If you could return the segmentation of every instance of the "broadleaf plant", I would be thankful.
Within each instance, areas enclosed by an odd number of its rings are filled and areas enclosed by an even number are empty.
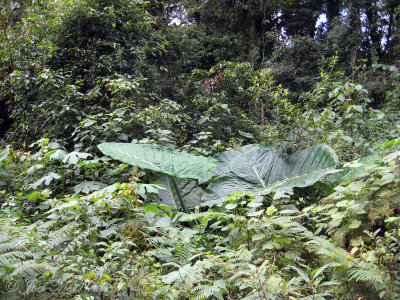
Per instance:
[[[177,178],[176,181],[177,186],[185,203],[189,209],[197,206],[201,202],[201,198],[204,192],[204,190],[198,185],[197,180],[185,178]],[[174,188],[170,177],[166,175],[162,175],[153,183],[157,184],[161,184],[165,186],[165,190],[159,190],[158,196],[161,202],[165,205],[167,205],[177,209],[179,208],[179,199],[177,194]]]
[[[224,197],[230,196],[232,192],[246,192],[267,193],[275,188],[286,189],[296,187],[304,187],[312,185],[328,174],[334,172],[338,163],[338,159],[333,149],[325,144],[321,144],[313,146],[286,156],[281,156],[276,148],[253,144],[242,147],[240,150],[228,151],[221,153],[217,158],[219,162],[217,168],[208,176],[210,183],[202,198],[203,204],[210,205],[222,202]]]
[[[103,153],[128,164],[136,166],[140,168],[147,169],[173,176],[181,178],[202,179],[217,166],[217,161],[214,159],[182,152],[169,148],[163,146],[148,144],[120,143],[103,143],[97,146]]]
[[[171,184],[176,193],[184,212],[190,213],[186,205],[174,177],[183,178],[202,179],[217,166],[217,161],[212,158],[203,157],[181,152],[167,147],[149,144],[119,143],[102,143],[97,146],[103,153],[128,164],[142,168],[151,170],[165,174],[169,176],[171,180]]]

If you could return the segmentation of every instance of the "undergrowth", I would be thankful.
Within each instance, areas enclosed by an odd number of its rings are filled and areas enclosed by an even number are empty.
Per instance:
[[[333,187],[318,199],[305,201],[295,196],[292,191],[267,195],[263,199],[243,193],[235,193],[216,206],[199,208],[190,214],[179,213],[164,205],[148,203],[150,194],[158,193],[159,185],[141,183],[134,175],[129,183],[115,183],[103,188],[99,185],[91,190],[53,196],[51,180],[40,189],[13,197],[4,193],[0,231],[0,283],[3,297],[19,299],[58,295],[67,299],[185,299],[393,299],[399,298],[399,235],[400,231],[399,198],[399,161],[400,153],[394,141],[386,144],[380,154],[360,159],[344,164],[340,172],[327,177],[325,185]],[[2,159],[3,167],[18,180],[28,183],[29,174],[25,171],[38,161],[47,166],[53,163],[54,150],[48,149],[37,156],[13,151],[8,148],[1,153],[7,153],[7,159]],[[33,195],[39,200],[35,207],[25,209]],[[308,190],[315,198],[318,193]],[[74,169],[75,164],[68,165],[68,169]]]

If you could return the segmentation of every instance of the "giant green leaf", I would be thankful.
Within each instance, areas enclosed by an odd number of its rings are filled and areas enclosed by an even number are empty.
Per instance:
[[[180,178],[176,180],[176,184],[185,203],[189,209],[191,209],[199,205],[202,196],[204,192],[202,188],[198,186],[197,180],[185,178]],[[181,208],[179,197],[173,185],[172,179],[168,176],[162,175],[153,183],[158,184],[162,184],[166,188],[158,191],[159,200],[162,204],[170,206],[176,209]]]
[[[261,192],[275,188],[283,188],[304,187],[312,185],[326,175],[335,171],[338,159],[332,148],[324,144],[319,144],[286,156],[281,156],[276,148],[257,145],[249,145],[242,148],[238,151],[228,151],[221,154],[217,157],[219,161],[217,168],[207,177],[217,176],[210,184],[202,198],[202,202],[206,204],[211,204],[221,202],[221,198],[231,195],[232,192]]]
[[[155,171],[180,178],[185,178],[202,179],[211,171],[216,167],[217,163],[215,159],[190,154],[182,152],[169,148],[161,146],[149,144],[119,143],[103,143],[97,146],[103,153],[121,161],[138,167]]]

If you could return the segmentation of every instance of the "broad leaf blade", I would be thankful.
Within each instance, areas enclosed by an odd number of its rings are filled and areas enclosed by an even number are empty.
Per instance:
[[[182,178],[202,179],[211,171],[216,167],[217,163],[215,159],[190,154],[181,152],[165,147],[156,145],[148,144],[120,143],[103,143],[97,146],[103,153],[121,161],[125,163],[177,177]]]
[[[49,185],[53,180],[56,180],[61,178],[61,176],[56,173],[52,172],[49,173],[41,178],[35,182],[29,185],[29,187],[35,189],[39,187],[44,183],[45,185]]]
[[[101,189],[106,187],[106,185],[98,181],[85,181],[81,183],[74,186],[74,192],[77,194],[82,193],[87,194],[91,193],[90,192],[102,190]]]
[[[254,189],[260,187],[254,184],[241,179],[231,172],[229,172],[213,180],[208,186],[206,190],[201,199],[202,205],[211,205],[218,204],[222,202],[221,198],[229,196],[234,192],[243,192],[256,190]]]
[[[218,154],[214,157],[217,159],[218,163],[216,167],[212,172],[208,173],[206,178],[205,178],[199,183],[203,183],[208,181],[213,178],[213,177],[222,175],[228,171],[229,163],[231,161],[241,154],[242,152],[234,150],[230,150],[232,151],[225,151]]]
[[[196,180],[183,178],[181,179],[177,179],[176,182],[182,196],[182,197],[188,208],[192,209],[193,208],[200,204],[201,198],[204,192],[198,185]],[[165,189],[159,191],[159,201],[163,204],[177,209],[181,208],[180,202],[177,194],[175,190],[172,185],[171,178],[166,175],[162,175],[154,184],[161,184],[165,186]]]
[[[258,145],[248,145],[243,153],[230,162],[229,167],[232,173],[244,181],[254,184],[255,187],[265,187],[269,184],[277,181],[283,179],[287,166],[283,162],[276,149],[271,147],[266,147]]]
[[[251,145],[241,148],[241,155],[233,155],[231,160],[227,164],[226,160],[227,154],[224,155],[223,168],[217,167],[217,170],[223,170],[222,174],[211,182],[202,198],[203,203],[209,205],[222,202],[221,198],[231,195],[232,192],[247,192],[260,193],[268,191],[272,189],[281,188],[306,187],[312,185],[323,177],[335,171],[338,160],[337,156],[331,148],[323,143],[297,152],[288,156],[283,157],[279,155],[277,149],[270,147],[266,147],[259,145]]]
[[[312,170],[320,170],[326,168],[337,167],[338,159],[333,149],[325,144],[314,145],[303,150],[298,151],[288,156],[287,161],[287,165],[290,166],[290,171],[285,177],[289,178],[309,173],[311,169]]]
[[[318,145],[312,146],[292,154],[287,157],[285,163],[289,171],[285,174],[284,179],[270,184],[269,187],[277,188],[278,187],[282,188],[305,187],[313,184],[323,178],[323,177],[336,171],[336,167],[338,163],[338,159],[333,149],[325,144],[320,144]]]
[[[79,152],[75,151],[65,155],[62,161],[63,163],[68,164],[74,165],[78,164],[79,161],[83,159],[87,159],[87,158],[92,156],[91,154],[87,153]]]

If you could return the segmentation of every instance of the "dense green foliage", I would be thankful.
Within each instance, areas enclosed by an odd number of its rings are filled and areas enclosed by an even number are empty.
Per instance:
[[[400,2],[396,0],[371,1],[261,0],[232,1],[224,0],[40,0],[4,0],[0,7],[0,299],[15,299],[400,299],[400,64]]]

